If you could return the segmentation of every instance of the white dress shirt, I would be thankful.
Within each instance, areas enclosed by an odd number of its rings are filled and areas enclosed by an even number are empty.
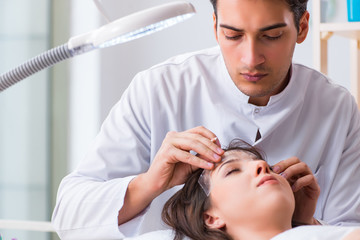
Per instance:
[[[53,215],[53,223],[61,238],[88,239],[100,237],[109,238],[120,238],[165,228],[164,224],[160,222],[160,214],[164,203],[178,188],[171,189],[155,199],[143,213],[127,223],[117,227],[117,215],[122,206],[128,183],[138,174],[147,171],[168,131],[184,131],[197,126],[204,126],[216,134],[224,147],[234,138],[240,138],[264,151],[268,162],[272,165],[282,160],[295,156],[309,165],[318,180],[321,190],[315,217],[331,224],[350,225],[360,225],[360,120],[356,102],[347,90],[330,82],[328,78],[318,72],[298,64],[292,64],[292,75],[288,86],[279,94],[271,97],[267,106],[259,107],[248,103],[249,97],[240,92],[231,79],[226,69],[220,50],[216,47],[193,53],[178,56],[138,74],[108,116],[87,155],[78,167],[76,171],[64,178],[59,188],[57,203]],[[258,130],[262,137],[255,142]]]

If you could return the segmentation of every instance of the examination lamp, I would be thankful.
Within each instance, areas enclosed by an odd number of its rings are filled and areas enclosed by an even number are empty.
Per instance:
[[[57,63],[72,57],[95,49],[107,47],[133,40],[155,32],[171,26],[188,18],[195,14],[195,10],[192,4],[182,1],[176,1],[141,11],[116,20],[90,32],[70,38],[68,42],[62,45],[49,50],[33,58],[4,74],[0,75],[0,92],[33,74]]]

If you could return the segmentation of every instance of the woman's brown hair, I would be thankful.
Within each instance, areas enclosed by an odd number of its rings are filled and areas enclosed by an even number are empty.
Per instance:
[[[210,200],[205,193],[199,184],[198,181],[203,169],[198,169],[192,173],[185,183],[184,187],[172,196],[165,204],[162,213],[162,220],[168,225],[173,228],[175,235],[174,240],[180,240],[185,236],[186,236],[192,239],[201,240],[230,240],[232,239],[225,231],[217,229],[212,229],[206,226],[204,219],[204,212],[210,208]],[[235,139],[230,144],[228,148],[224,149],[225,151],[236,150],[248,152],[255,155],[259,159],[263,159],[263,158],[259,151],[247,143],[239,139]]]

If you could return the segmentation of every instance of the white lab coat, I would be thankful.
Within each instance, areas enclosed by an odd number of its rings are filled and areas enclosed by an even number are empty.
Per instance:
[[[178,56],[138,74],[134,79],[120,100],[112,109],[88,153],[75,172],[65,177],[59,188],[57,202],[53,215],[53,223],[62,239],[120,238],[165,228],[160,221],[160,212],[164,203],[178,188],[171,189],[160,196],[140,215],[118,228],[117,223],[118,212],[122,205],[128,182],[136,175],[147,170],[168,131],[182,131],[201,125],[214,132],[225,147],[234,138],[240,138],[258,147],[264,151],[270,164],[295,156],[306,162],[317,177],[321,190],[315,217],[331,224],[351,225],[360,223],[360,118],[356,103],[347,90],[330,82],[325,76],[304,66],[296,64],[292,64],[292,76],[288,85],[280,94],[273,96],[266,107],[259,107],[248,103],[248,97],[239,91],[232,81],[227,71],[219,47]],[[255,142],[258,129],[263,137]]]

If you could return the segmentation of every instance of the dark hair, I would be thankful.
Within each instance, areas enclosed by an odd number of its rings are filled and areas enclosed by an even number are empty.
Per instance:
[[[294,15],[294,22],[297,29],[299,32],[299,26],[300,20],[303,15],[307,9],[307,6],[308,0],[282,0],[285,1],[287,3],[291,11]],[[214,11],[216,17],[217,19],[217,4],[218,0],[210,0],[211,4],[213,5]]]
[[[176,193],[166,202],[162,211],[162,218],[165,223],[171,227],[172,227],[175,232],[174,240],[181,240],[185,235],[192,239],[201,240],[230,240],[233,238],[223,230],[207,228],[203,218],[203,213],[210,208],[211,204],[209,199],[199,184],[198,181],[203,169],[198,169],[192,173],[185,183],[184,187]],[[236,150],[248,152],[255,155],[259,159],[263,159],[262,154],[255,148],[249,144],[239,139],[234,139],[226,149],[223,150],[227,151]]]

